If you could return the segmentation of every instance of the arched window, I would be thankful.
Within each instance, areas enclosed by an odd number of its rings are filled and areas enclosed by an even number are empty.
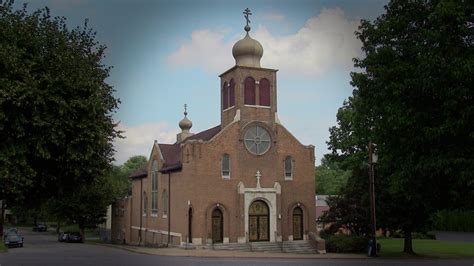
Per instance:
[[[233,79],[230,80],[229,95],[229,107],[235,106],[235,83]]]
[[[146,192],[143,192],[143,215],[146,216],[147,214],[147,197]]]
[[[163,208],[163,216],[167,216],[168,212],[168,194],[166,190],[163,190],[162,196]]]
[[[293,161],[291,156],[287,156],[285,159],[284,167],[285,169],[285,179],[293,179]]]
[[[226,82],[224,82],[223,89],[222,88],[223,105],[223,110],[227,109],[229,106],[229,90],[228,83]]]
[[[225,154],[222,156],[221,163],[221,170],[222,178],[230,178],[230,158],[229,154]]]
[[[270,106],[270,82],[265,78],[264,78],[260,80],[259,85],[259,105],[264,106]]]
[[[152,205],[151,210],[152,208],[152,214],[157,214],[158,212],[158,164],[156,160],[154,160],[152,164],[152,175],[151,181],[152,185],[151,187],[152,201]]]
[[[255,105],[256,103],[256,99],[255,101],[256,96],[255,89],[255,81],[252,77],[248,77],[245,79],[244,86],[244,104],[249,105]]]

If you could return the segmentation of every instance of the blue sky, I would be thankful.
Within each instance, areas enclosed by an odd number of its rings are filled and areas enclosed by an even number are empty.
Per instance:
[[[130,156],[139,154],[148,156],[154,140],[171,144],[179,131],[178,122],[183,118],[183,104],[188,104],[189,119],[193,121],[191,132],[197,133],[220,123],[219,75],[234,65],[231,49],[233,44],[244,36],[245,20],[242,13],[247,6],[252,10],[250,35],[262,43],[264,50],[261,67],[278,69],[278,112],[281,122],[304,144],[312,144],[316,146],[317,165],[325,153],[329,152],[326,145],[329,135],[328,128],[336,124],[336,112],[353,89],[350,85],[350,73],[353,69],[352,58],[361,56],[361,44],[353,34],[362,18],[373,20],[384,12],[385,1],[380,0],[350,1],[307,1],[303,0],[283,1],[215,1],[89,0],[41,0],[16,1],[17,6],[28,1],[30,10],[45,6],[50,8],[52,15],[66,16],[69,27],[79,26],[87,18],[91,27],[97,31],[97,39],[108,47],[105,63],[114,67],[108,81],[114,88],[122,103],[114,116],[127,137],[116,142],[116,163],[121,164]]]

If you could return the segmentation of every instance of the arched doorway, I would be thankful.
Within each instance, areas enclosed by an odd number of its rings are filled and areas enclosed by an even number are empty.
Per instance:
[[[188,213],[188,243],[192,243],[192,220],[193,212],[192,208],[189,208]]]
[[[212,239],[213,243],[222,243],[223,241],[223,217],[222,212],[219,208],[215,208],[212,213]]]
[[[269,241],[269,209],[267,204],[261,200],[257,200],[252,203],[249,208],[249,241],[253,242],[256,241]]]
[[[293,239],[296,240],[303,240],[303,212],[301,208],[300,207],[296,207],[293,211]]]

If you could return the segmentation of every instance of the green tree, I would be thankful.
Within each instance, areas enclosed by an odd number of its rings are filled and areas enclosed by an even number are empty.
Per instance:
[[[357,169],[367,160],[366,146],[369,140],[376,143],[379,156],[376,177],[377,204],[385,207],[378,209],[378,217],[383,217],[385,225],[404,229],[404,252],[413,253],[411,233],[424,227],[430,215],[438,209],[455,207],[473,208],[474,184],[473,180],[474,172],[474,73],[474,7],[472,1],[425,1],[419,0],[409,1],[393,0],[386,7],[386,13],[380,16],[373,22],[363,20],[356,35],[363,43],[364,59],[355,59],[355,66],[360,68],[361,72],[351,73],[354,90],[353,95],[345,105],[348,117],[345,122],[332,129],[330,142],[333,146],[333,156],[345,161],[350,168]]]
[[[112,140],[121,133],[116,130],[112,117],[119,103],[113,96],[113,88],[105,82],[111,69],[102,63],[106,47],[95,41],[95,34],[87,25],[87,20],[82,28],[68,29],[65,17],[51,17],[47,8],[40,9],[30,14],[26,11],[26,5],[20,10],[13,10],[13,1],[7,1],[0,5],[0,140],[0,199],[5,199],[9,207],[20,205],[37,208],[51,198],[60,199],[86,184],[94,183],[107,173],[113,154]]]
[[[342,170],[337,162],[330,162],[324,157],[321,161],[321,165],[316,167],[315,175],[316,189],[316,194],[321,195],[334,195],[339,194],[341,189],[345,186],[348,178],[350,174],[350,171]]]
[[[120,166],[120,175],[118,176],[117,177],[123,189],[123,192],[121,196],[122,197],[126,195],[131,195],[131,191],[132,187],[131,181],[129,177],[132,173],[136,171],[145,167],[146,167],[148,161],[146,157],[141,155],[137,155],[130,157],[124,164]]]

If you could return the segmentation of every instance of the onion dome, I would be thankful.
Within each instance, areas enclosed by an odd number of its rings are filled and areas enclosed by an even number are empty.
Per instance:
[[[191,129],[192,125],[192,121],[190,121],[187,117],[187,113],[188,115],[186,108],[186,104],[185,106],[185,111],[184,113],[185,117],[179,122],[179,126],[182,130],[183,132],[187,132]]]
[[[251,14],[249,9],[247,8],[244,12],[247,24],[244,28],[246,34],[244,38],[236,42],[233,47],[232,52],[235,61],[238,66],[260,67],[260,60],[263,55],[263,49],[262,45],[258,41],[254,39],[249,36],[249,32],[251,29],[249,25],[250,21],[248,17]]]

